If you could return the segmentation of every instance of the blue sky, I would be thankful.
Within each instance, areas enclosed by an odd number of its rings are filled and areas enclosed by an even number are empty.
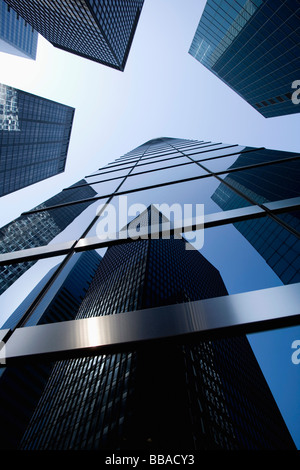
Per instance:
[[[0,227],[66,187],[151,138],[166,136],[228,143],[290,151],[299,151],[299,134],[300,114],[268,119],[263,117],[228,87],[189,55],[188,51],[205,4],[204,0],[146,0],[143,9],[125,70],[120,72],[57,49],[40,36],[36,62],[0,53],[0,82],[71,106],[76,109],[66,169],[65,173],[1,198],[0,203]],[[297,444],[300,449],[300,409],[298,404],[300,367],[291,362],[291,342],[300,338],[300,329],[293,329],[253,337],[252,344],[259,358],[263,370]],[[25,295],[24,284],[26,279],[33,284],[49,267],[49,260],[44,260],[34,267],[32,273],[17,281],[14,289],[21,297]],[[8,292],[0,297],[0,306],[6,314],[17,306],[18,296]],[[223,247],[230,251],[230,240],[237,235],[229,228],[224,231]],[[253,249],[249,255],[256,264],[256,273],[266,268]],[[267,286],[280,285],[277,277],[269,270]],[[263,288],[254,275],[247,285],[249,289]],[[231,293],[247,287],[235,287],[236,279],[229,280]]]

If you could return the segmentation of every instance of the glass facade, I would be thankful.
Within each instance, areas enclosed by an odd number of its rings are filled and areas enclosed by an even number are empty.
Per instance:
[[[4,0],[0,0],[0,51],[3,52],[35,60],[38,40],[38,33],[12,9],[7,4]]]
[[[276,0],[208,0],[191,45],[189,51],[191,55],[234,90],[252,106],[265,117],[275,117],[299,112],[299,107],[294,104],[292,99],[293,89],[292,84],[300,75],[300,38],[298,25],[300,9],[299,5],[291,0],[284,1]]]
[[[40,363],[5,369],[1,369],[0,380],[0,412],[2,429],[6,428],[5,433],[1,433],[0,449],[11,449],[16,448],[28,424],[30,417],[34,410],[50,375],[53,365],[47,361]],[[88,251],[74,256],[66,269],[57,281],[55,286],[52,286],[40,308],[36,310],[34,315],[26,322],[25,327],[47,323],[65,321],[74,319],[88,288],[101,261],[101,257],[96,251]],[[56,267],[54,266],[16,310],[2,327],[7,328],[14,328],[22,317],[31,303],[39,293],[44,285],[48,282]]]
[[[0,197],[60,173],[64,171],[70,139],[74,114],[75,109],[31,94],[0,83]]]
[[[56,47],[114,68],[120,70],[124,70],[143,4],[144,0],[70,0],[66,2],[43,0],[35,0],[30,2],[17,0],[7,0],[6,3],[12,7],[15,11],[44,37]]]
[[[80,180],[81,187],[59,193],[46,201],[35,208],[38,212],[33,214],[23,215],[4,226],[0,230],[0,253],[4,253],[22,250],[46,245],[62,232],[82,213],[90,206],[91,202],[84,202],[68,206],[63,206],[73,201],[77,201],[89,197],[93,197],[96,193],[91,187],[85,184],[85,180]],[[0,284],[0,293],[2,293],[11,285],[26,271],[34,264],[34,261],[4,266],[0,266],[1,277]],[[54,210],[47,210],[48,208],[59,204],[63,205]],[[71,236],[68,233],[67,237]]]
[[[102,260],[77,311],[75,323],[97,317],[124,318],[131,313],[153,310],[158,317],[166,306],[191,305],[196,301],[223,300],[237,294],[247,295],[253,291],[261,291],[299,283],[299,184],[294,182],[299,166],[300,156],[295,153],[211,142],[169,138],[157,138],[145,143],[62,192],[67,199],[62,200],[60,195],[46,207],[41,206],[23,214],[22,218],[60,213],[67,226],[67,213],[84,204],[90,205],[89,215],[80,222],[78,232],[67,232],[73,241],[68,250],[50,252],[44,245],[37,253],[37,257],[65,255],[63,259],[46,281],[54,287],[79,251],[104,250]],[[31,409],[28,426],[15,448],[53,450],[147,449],[145,450],[294,449],[294,444],[245,334],[223,336],[195,337],[178,339],[165,338],[133,345],[103,353],[96,351],[82,351],[69,358],[61,357],[53,363],[53,368],[45,381],[38,405]],[[61,322],[62,316],[58,307],[47,317],[46,313],[47,288],[43,285],[36,303],[20,309],[2,326],[12,328],[12,336],[44,317],[43,328]],[[157,220],[161,227],[170,219],[173,224],[178,216],[183,225],[181,235],[137,237],[139,232]],[[197,204],[204,207],[204,227],[184,228],[188,218],[195,217]],[[7,247],[4,261],[0,258],[1,265],[7,269],[20,266],[13,261],[13,251]],[[137,236],[129,240],[118,239],[118,231],[128,226]],[[77,294],[60,292],[63,301],[72,303]],[[22,254],[24,261],[31,262],[29,251],[25,245]],[[92,329],[88,332],[92,345],[97,332]],[[44,358],[40,356],[35,359],[42,366]],[[94,193],[78,193],[88,189]]]

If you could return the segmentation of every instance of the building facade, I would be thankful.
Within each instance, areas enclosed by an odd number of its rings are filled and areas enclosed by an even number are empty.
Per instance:
[[[64,205],[81,199],[92,198],[96,193],[90,186],[86,184],[85,179],[80,181],[81,186],[73,190],[71,185],[70,190],[61,192],[46,201],[35,208],[39,212],[32,214],[24,214],[4,226],[0,230],[0,252],[3,254],[46,245],[69,226],[92,202],[86,202],[80,203],[73,206],[64,206]],[[0,292],[1,294],[35,263],[34,260],[29,262],[19,263],[0,267],[1,276],[0,285]],[[54,205],[60,205],[56,210],[46,210]]]
[[[0,449],[13,449],[17,447],[46,384],[52,369],[52,364],[46,361],[38,364],[11,368],[1,369],[0,384],[0,414],[1,418]],[[77,253],[56,284],[48,292],[43,304],[25,324],[26,327],[45,323],[73,320],[101,261],[101,257],[95,250],[82,253]],[[54,266],[49,272],[28,296],[5,323],[2,328],[14,328],[32,301],[49,279],[55,268]]]
[[[0,175],[0,196],[2,196],[63,172],[65,168],[74,115],[74,108],[1,84],[0,89],[0,158],[1,162]]]
[[[149,141],[85,178],[86,183],[98,194],[91,199],[99,202],[97,216],[90,219],[82,229],[83,233],[69,249],[67,257],[71,261],[76,252],[103,248],[107,250],[77,313],[75,323],[101,318],[130,320],[130,313],[153,315],[153,325],[169,306],[184,305],[192,315],[194,302],[216,301],[220,305],[237,294],[245,297],[248,309],[250,296],[255,288],[262,295],[270,289],[276,289],[277,300],[283,297],[282,281],[257,250],[233,224],[247,224],[252,220],[269,220],[284,233],[290,236],[289,252],[299,248],[299,233],[289,218],[299,206],[298,184],[289,194],[283,192],[288,183],[283,179],[275,183],[283,188],[274,190],[262,201],[244,185],[233,184],[225,178],[240,173],[246,178],[255,169],[260,169],[265,178],[269,175],[270,187],[275,174],[272,169],[281,167],[291,173],[300,162],[297,154],[229,144],[170,138],[157,138]],[[20,444],[21,449],[147,449],[151,450],[172,449],[291,449],[295,446],[245,334],[172,337],[159,337],[154,341],[141,341],[120,349],[102,353],[95,348],[97,332],[93,321],[87,333],[92,346],[66,359],[61,351],[42,396]],[[160,224],[170,219],[172,228],[178,217],[182,223],[182,237],[171,232],[169,236],[138,236],[138,232],[150,223],[148,216],[155,212],[161,213]],[[220,203],[213,197],[222,183],[234,200],[234,206],[220,210]],[[184,229],[187,219],[197,214],[197,204],[204,207],[204,230],[197,225]],[[24,325],[42,308],[43,296],[35,308],[21,318]],[[132,238],[124,240],[118,233],[127,224],[134,229]],[[64,204],[65,210],[90,201],[88,197]],[[51,280],[56,281],[67,265],[64,260]],[[27,328],[18,328],[7,341],[9,367],[9,341]],[[63,193],[81,189],[86,184],[80,182]],[[27,215],[40,215],[48,210],[41,207]],[[284,298],[286,310],[294,297]],[[52,204],[50,212],[58,210],[61,204]],[[42,248],[39,256],[47,255],[47,247]],[[297,279],[293,278],[289,285],[297,287]],[[10,265],[7,255],[0,263]],[[259,306],[253,303],[253,315]],[[172,321],[165,328],[173,329]],[[22,260],[27,259],[25,248]],[[238,310],[244,308],[241,300]],[[264,310],[269,308],[265,299]]]
[[[265,117],[274,117],[297,113],[300,111],[299,106],[293,101],[292,96],[295,90],[293,85],[300,75],[299,17],[300,7],[291,0],[283,2],[276,0],[226,0],[221,2],[213,0],[208,0],[205,7],[190,48],[189,53],[237,93]]]
[[[12,9],[7,4],[4,0],[1,0],[0,7],[1,14],[0,15],[0,51],[2,52],[11,54],[30,59],[35,60],[36,56],[38,39],[38,33]]]
[[[89,0],[69,0],[65,2],[56,1],[51,2],[35,0],[31,2],[7,0],[7,4],[14,10],[46,39],[56,47],[113,68],[123,71],[126,63],[140,15],[144,0],[115,0],[111,1]]]
[[[256,154],[256,161],[258,165],[266,159],[272,159],[277,153],[277,158],[282,160],[280,165],[276,164],[265,167],[251,167],[247,172],[235,171],[225,177],[224,181],[258,203],[263,204],[268,203],[275,196],[283,200],[297,197],[300,167],[299,159],[283,161],[289,156],[282,152],[276,152],[264,149]],[[255,219],[244,222],[238,222],[234,225],[255,248],[278,276],[284,284],[300,282],[300,261],[299,257],[300,249],[299,240],[290,232],[286,231],[272,219]],[[222,181],[211,198],[225,211],[239,206],[240,202],[237,196],[228,193],[226,185]],[[281,223],[285,223],[296,231],[300,231],[300,214],[298,210],[291,213],[280,215]],[[241,168],[245,166],[251,166],[253,160],[249,154],[245,154],[238,157],[236,161],[229,167],[230,169]]]
[[[169,342],[143,346],[125,353],[62,361],[56,364],[22,441],[21,449],[65,450],[138,449],[152,450],[167,449],[224,450],[274,448],[294,448],[291,440],[246,338],[240,337],[231,339],[173,344]],[[227,291],[219,272],[197,250],[189,249],[185,240],[172,237],[168,239],[142,240],[108,249],[82,304],[77,318],[85,318],[93,316],[119,314],[130,311],[227,295]],[[150,224],[151,211],[156,210],[150,207],[139,218],[140,225]],[[260,390],[265,400],[256,400],[255,386]],[[244,357],[244,366],[237,362],[235,357]]]

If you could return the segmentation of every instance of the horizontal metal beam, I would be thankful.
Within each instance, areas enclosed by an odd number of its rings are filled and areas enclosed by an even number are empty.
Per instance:
[[[69,357],[86,356],[134,349],[154,341],[171,341],[182,342],[200,340],[204,338],[224,337],[236,334],[242,334],[293,325],[300,323],[300,283],[290,285],[213,298],[197,301],[117,314],[21,328],[16,329],[9,338],[5,346],[5,365],[13,364],[23,360],[45,358],[51,360],[61,359]]]
[[[211,214],[206,214],[203,219],[193,219],[181,221],[177,224],[176,229],[170,230],[170,233],[185,233],[206,228],[210,228],[218,226],[268,216],[263,207],[275,214],[294,211],[300,209],[300,197],[266,203],[262,206],[254,205]],[[66,254],[74,245],[75,251],[82,251],[90,249],[103,248],[116,244],[134,241],[127,232],[121,231],[115,237],[108,234],[106,239],[101,239],[98,237],[83,238],[78,241],[70,241],[58,244],[51,244],[39,247],[1,254],[0,257],[0,265],[7,265],[62,255]],[[155,238],[169,231],[167,223],[165,232],[157,227],[151,227],[151,237]],[[140,234],[142,239],[148,232],[148,228],[142,228]]]
[[[76,240],[60,243],[56,243],[23,250],[16,251],[3,254],[0,255],[0,265],[7,265],[14,264],[27,261],[32,261],[67,254],[71,250],[73,246],[76,242]]]

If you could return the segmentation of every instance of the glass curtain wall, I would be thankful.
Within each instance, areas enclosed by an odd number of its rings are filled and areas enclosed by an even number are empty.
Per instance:
[[[237,145],[171,138],[158,138],[147,142],[84,178],[84,182],[65,189],[66,193],[87,184],[97,193],[87,199],[70,200],[58,205],[36,208],[23,214],[22,217],[76,207],[84,202],[89,202],[88,216],[82,220],[75,240],[65,227],[62,243],[35,247],[35,252],[26,249],[1,255],[1,266],[8,266],[35,260],[42,264],[59,259],[48,276],[35,299],[26,307],[9,333],[11,339],[17,330],[30,325],[49,290],[78,252],[96,250],[106,260],[90,287],[76,319],[133,311],[145,308],[170,305],[265,290],[300,283],[299,178],[300,154]],[[161,413],[167,400],[163,390],[155,389],[156,399],[148,395],[136,403],[136,398],[151,382],[152,373],[161,378],[166,392],[177,389],[184,405],[178,412],[188,429],[185,445],[197,449],[229,449],[293,447],[293,443],[269,396],[268,386],[264,385],[265,398],[260,397],[254,386],[258,368],[244,377],[243,387],[249,386],[256,414],[254,419],[238,414],[239,405],[250,414],[250,408],[236,399],[234,389],[241,391],[237,378],[240,373],[245,374],[245,365],[236,365],[234,371],[220,365],[223,358],[229,356],[228,368],[238,352],[244,351],[245,364],[251,368],[255,361],[252,357],[251,342],[248,334],[249,342],[239,336],[230,342],[206,340],[197,345],[186,343],[169,349],[159,343],[155,353],[145,349],[136,354],[135,350],[89,357],[83,351],[75,360],[55,362],[55,372],[48,381],[38,408],[28,419],[28,427],[20,445],[27,449],[52,449],[134,448],[137,437],[131,429],[141,429],[139,445],[146,449],[154,449],[163,444],[177,446],[182,436],[170,413],[178,404],[173,398],[158,432],[152,416],[158,416],[153,404],[158,402]],[[138,216],[154,206],[161,216],[156,219],[158,232],[168,220],[172,246],[147,243],[152,238],[166,244],[156,231],[144,232],[147,223],[136,223]],[[191,287],[191,273],[195,273],[197,263],[204,264],[201,280],[203,293],[197,297]],[[261,409],[256,404],[261,400],[274,420],[274,429],[261,430]],[[180,235],[188,247],[183,256],[176,239]],[[147,400],[152,405],[139,416],[134,410],[133,403],[142,411]],[[170,364],[177,364],[180,371],[184,371],[189,385],[182,378]],[[133,229],[131,238],[124,229],[131,221]],[[4,294],[4,300],[13,294],[13,284]],[[51,400],[55,389],[59,398],[56,404]],[[182,287],[172,290],[170,286],[176,285],[176,277]],[[172,265],[175,271],[174,280],[168,271]],[[176,273],[180,262],[187,265]],[[102,300],[96,296],[99,289],[103,292]],[[141,421],[142,417],[149,425],[148,429]],[[54,316],[56,323],[65,319]],[[170,362],[170,351],[176,359]],[[60,409],[62,426],[58,425]],[[141,365],[146,363],[146,376]],[[263,441],[262,435],[268,437],[268,442]],[[41,425],[47,423],[42,434]]]

